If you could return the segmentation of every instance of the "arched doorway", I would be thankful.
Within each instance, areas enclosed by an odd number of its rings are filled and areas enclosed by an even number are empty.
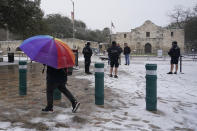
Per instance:
[[[17,46],[16,51],[23,51],[18,47]]]
[[[146,43],[148,44],[145,44],[145,54],[152,53],[152,47],[150,43]]]

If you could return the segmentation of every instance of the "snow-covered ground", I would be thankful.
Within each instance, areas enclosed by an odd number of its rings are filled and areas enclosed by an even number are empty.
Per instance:
[[[183,61],[182,70],[184,74],[180,73],[171,75],[166,74],[170,69],[170,62],[168,57],[164,62],[163,58],[154,58],[150,59],[144,58],[133,58],[129,66],[124,65],[124,58],[122,58],[122,64],[119,68],[119,79],[108,77],[109,71],[109,65],[105,61],[105,72],[104,83],[106,88],[110,88],[114,91],[120,94],[120,98],[117,98],[117,102],[112,102],[112,104],[120,104],[119,101],[123,101],[126,105],[118,110],[111,112],[101,112],[100,114],[96,114],[108,119],[110,118],[114,121],[107,122],[102,126],[116,128],[122,130],[154,130],[197,130],[197,71],[197,62],[193,61]],[[157,64],[157,112],[150,112],[146,110],[145,96],[146,96],[145,92],[146,84],[145,86],[146,78],[145,80],[146,71],[145,67],[146,63]],[[87,79],[91,80],[94,87],[94,77],[87,77]],[[94,59],[92,64],[101,60]],[[125,120],[120,122],[121,118]],[[116,119],[118,115],[119,119]]]
[[[99,130],[126,130],[130,131],[134,130],[145,131],[150,131],[154,130],[159,131],[173,130],[184,131],[193,131],[197,130],[197,78],[196,80],[197,72],[197,62],[191,61],[183,61],[183,73],[174,74],[170,75],[166,74],[170,68],[169,59],[164,60],[161,58],[150,59],[144,58],[132,58],[129,66],[124,65],[124,59],[122,56],[122,64],[119,68],[118,79],[109,77],[109,66],[105,60],[105,71],[104,82],[105,88],[109,89],[118,94],[118,97],[114,95],[113,101],[105,100],[105,104],[110,104],[115,108],[110,110],[105,108],[96,107],[94,112],[86,117],[91,118],[97,117],[97,119],[93,119],[91,123],[82,124],[82,127],[78,128],[62,128],[53,127],[55,121],[59,121],[67,123],[71,123],[70,119],[73,115],[68,115],[64,113],[60,114],[54,118],[53,117],[53,122],[49,121],[52,119],[40,118],[32,118],[31,122],[33,123],[42,122],[50,126],[52,130],[60,130],[58,131],[67,130],[71,131],[74,130],[90,130],[94,131]],[[150,63],[157,64],[157,111],[153,112],[147,111],[146,108],[145,97],[146,81],[145,77],[146,73],[145,67],[146,63]],[[20,122],[18,128],[10,128],[11,123],[7,122],[0,122],[0,129],[4,130],[8,129],[13,130],[28,130],[26,129],[20,128]],[[75,77],[80,78],[91,80],[91,85],[94,89],[94,75],[83,75]],[[94,56],[92,59],[92,66],[96,62],[103,62],[98,57]],[[70,109],[67,110],[63,109],[63,112],[70,112]],[[83,57],[79,57],[79,61],[83,61]],[[84,71],[84,69],[80,67],[79,71]],[[91,70],[93,73],[93,68]]]

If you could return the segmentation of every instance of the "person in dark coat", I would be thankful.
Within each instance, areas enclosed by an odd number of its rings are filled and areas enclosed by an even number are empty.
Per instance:
[[[110,68],[111,66],[110,71],[110,77],[113,77],[112,72],[113,72],[113,68],[115,65],[115,68],[114,73],[115,73],[114,77],[117,78],[118,78],[117,73],[119,65],[118,60],[119,57],[121,52],[120,48],[116,45],[116,41],[112,41],[112,46],[107,49],[108,54],[110,59]]]
[[[73,113],[76,112],[80,104],[81,103],[76,100],[76,99],[66,87],[67,77],[67,68],[58,69],[52,68],[54,67],[47,66],[47,72],[46,76],[47,84],[46,82],[47,86],[46,90],[47,100],[47,106],[43,109],[41,110],[44,112],[53,112],[53,94],[55,89],[58,88],[60,92],[61,92],[69,99],[72,104],[72,109],[73,107],[72,111]]]
[[[172,46],[168,53],[168,54],[171,58],[171,65],[170,72],[166,73],[169,74],[173,74],[174,65],[176,65],[176,68],[174,74],[177,74],[178,68],[178,63],[180,55],[180,48],[178,46],[176,41],[174,41],[173,43],[172,41]]]
[[[89,70],[90,64],[91,62],[92,50],[90,47],[90,42],[87,42],[86,46],[84,47],[82,52],[84,56],[85,62],[85,73],[88,74],[92,74]]]
[[[129,65],[130,63],[130,54],[131,50],[130,47],[128,47],[127,43],[124,43],[124,47],[125,45],[124,49],[125,61],[125,65]]]

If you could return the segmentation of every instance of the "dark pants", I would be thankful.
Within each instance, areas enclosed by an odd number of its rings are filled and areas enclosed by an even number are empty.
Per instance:
[[[113,69],[114,65],[117,69],[119,67],[118,58],[114,58],[116,59],[111,59],[110,64],[110,65]]]
[[[125,54],[125,64],[128,65],[130,64],[130,57],[129,59],[130,55],[131,54]]]
[[[59,90],[60,91],[69,99],[72,104],[76,101],[76,100],[69,90],[67,89],[64,82],[62,83],[47,83],[47,105],[49,108],[53,108],[53,95],[54,89],[58,88]]]
[[[89,58],[85,58],[85,72],[88,73],[89,72],[90,62],[91,64],[91,59]]]
[[[171,58],[171,59],[170,63],[173,64],[178,64],[179,58]]]

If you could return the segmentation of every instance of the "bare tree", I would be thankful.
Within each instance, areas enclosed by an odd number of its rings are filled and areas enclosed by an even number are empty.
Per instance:
[[[172,19],[173,23],[179,28],[184,28],[185,22],[189,20],[193,15],[192,16],[193,12],[192,13],[191,9],[187,8],[189,9],[185,9],[181,6],[176,6],[172,12],[171,13],[170,12],[168,16]]]
[[[182,24],[181,23],[183,20],[184,22],[184,11],[182,7],[180,6],[176,6],[178,7],[175,7],[173,11],[169,14],[169,17],[172,19],[173,23],[177,23],[176,24],[179,28],[183,28]]]
[[[193,12],[194,16],[197,16],[197,3],[193,9]]]
[[[172,28],[176,27],[184,29],[185,35],[185,39],[187,51],[191,51],[192,48],[197,50],[197,19],[197,4],[196,4],[193,9],[184,9],[183,7],[179,6],[175,7],[173,11],[169,14],[169,16],[172,20],[173,22],[167,27]]]

